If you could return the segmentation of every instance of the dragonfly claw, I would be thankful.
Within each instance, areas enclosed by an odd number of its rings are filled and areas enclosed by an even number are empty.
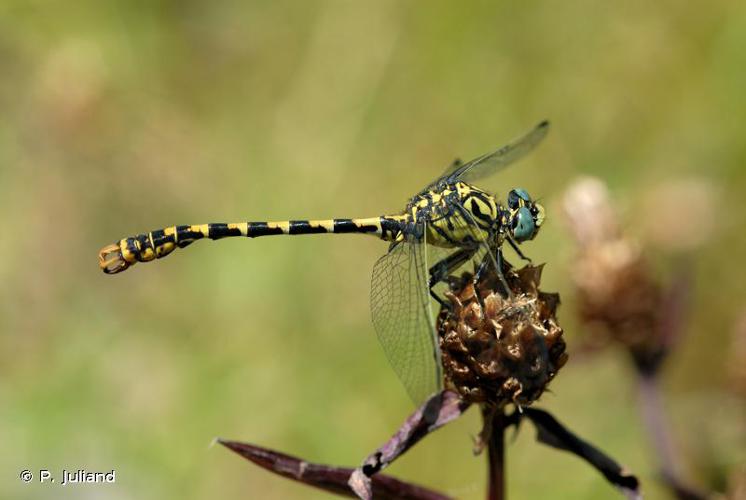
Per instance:
[[[104,273],[109,274],[115,274],[125,270],[132,265],[123,258],[119,244],[110,244],[99,251],[99,264]]]

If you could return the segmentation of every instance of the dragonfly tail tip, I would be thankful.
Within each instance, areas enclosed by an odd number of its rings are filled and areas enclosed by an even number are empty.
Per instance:
[[[99,252],[99,265],[102,271],[106,274],[116,274],[130,267],[130,264],[123,258],[119,244],[110,244],[103,248]]]

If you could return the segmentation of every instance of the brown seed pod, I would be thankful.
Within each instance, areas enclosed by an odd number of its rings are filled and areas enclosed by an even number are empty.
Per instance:
[[[665,352],[667,341],[661,328],[661,312],[665,311],[663,290],[651,272],[640,245],[624,234],[605,185],[597,179],[585,178],[575,183],[566,193],[564,203],[564,216],[578,244],[577,254],[574,259],[572,277],[576,287],[579,315],[597,339],[609,336],[626,347],[641,370],[652,372],[657,368]]]
[[[465,401],[500,406],[512,402],[518,405],[528,405],[537,399],[567,360],[563,331],[557,323],[556,312],[559,301],[559,294],[540,292],[539,287],[542,268],[529,265],[515,272],[506,269],[505,276],[512,293],[511,297],[505,297],[499,292],[504,289],[494,272],[485,274],[475,286],[473,274],[465,273],[459,278],[453,278],[446,294],[451,307],[443,307],[438,317],[437,324],[446,388],[457,391]]]

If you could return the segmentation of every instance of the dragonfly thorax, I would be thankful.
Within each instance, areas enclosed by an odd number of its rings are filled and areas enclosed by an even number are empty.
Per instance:
[[[424,225],[426,242],[431,245],[442,247],[464,247],[476,245],[481,241],[490,241],[499,233],[503,223],[503,210],[492,195],[474,186],[460,182],[443,182],[417,195],[410,201],[406,212],[416,227]]]

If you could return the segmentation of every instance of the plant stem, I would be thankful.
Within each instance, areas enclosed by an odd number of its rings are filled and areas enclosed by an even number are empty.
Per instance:
[[[496,409],[483,409],[484,428],[483,435],[488,441],[488,489],[487,500],[505,500],[505,450],[504,433],[507,422],[503,407]]]
[[[655,375],[639,375],[638,380],[638,389],[641,415],[646,429],[658,458],[662,479],[673,492],[676,498],[683,500],[704,500],[708,495],[693,488],[681,479],[681,466],[678,458],[678,454],[670,434],[664,406],[657,379]]]

